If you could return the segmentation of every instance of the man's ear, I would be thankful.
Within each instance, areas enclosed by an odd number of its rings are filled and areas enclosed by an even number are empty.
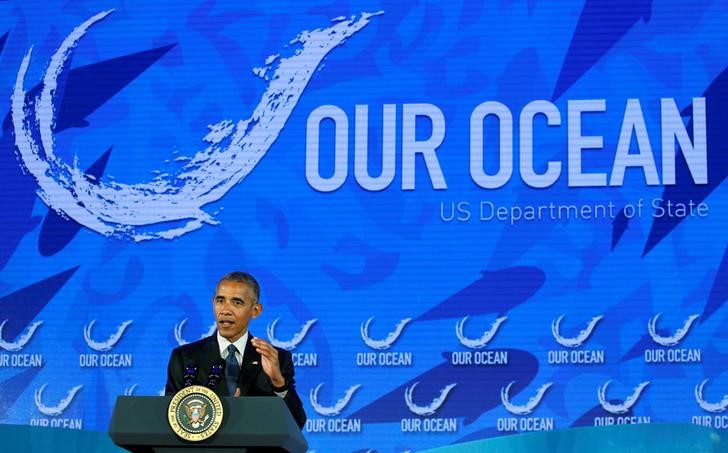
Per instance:
[[[255,318],[261,314],[263,310],[263,308],[262,304],[258,303],[256,303],[253,307],[254,313],[253,317]]]

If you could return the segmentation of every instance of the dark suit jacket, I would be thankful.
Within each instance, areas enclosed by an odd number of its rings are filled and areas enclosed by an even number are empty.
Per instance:
[[[165,391],[166,395],[173,395],[184,387],[183,376],[185,367],[191,364],[197,364],[198,368],[197,377],[198,384],[206,385],[209,371],[213,363],[220,358],[220,353],[216,334],[201,340],[175,348],[172,352],[168,366],[168,376]],[[255,349],[251,342],[252,337],[249,333],[249,338],[243,356],[243,360],[237,386],[241,389],[241,396],[271,396],[278,397],[274,392],[270,378],[264,372],[261,365],[261,356]],[[288,390],[284,400],[299,427],[303,428],[306,420],[306,415],[301,401],[295,389],[294,370],[291,353],[277,347],[279,362],[282,375],[285,379]],[[224,374],[221,380],[214,390],[220,397],[229,396]]]

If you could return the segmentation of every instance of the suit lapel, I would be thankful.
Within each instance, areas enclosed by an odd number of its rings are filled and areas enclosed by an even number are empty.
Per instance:
[[[248,339],[243,357],[243,361],[239,378],[238,379],[238,386],[241,391],[241,396],[247,395],[256,379],[258,374],[261,370],[261,357],[252,344],[252,336],[249,332]]]

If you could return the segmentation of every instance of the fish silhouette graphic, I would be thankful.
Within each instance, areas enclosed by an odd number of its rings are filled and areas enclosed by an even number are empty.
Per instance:
[[[402,333],[405,327],[413,318],[406,318],[401,320],[396,326],[394,331],[390,332],[383,340],[375,340],[369,337],[368,329],[374,318],[373,316],[361,325],[360,329],[361,337],[367,346],[373,349],[380,350],[384,350],[390,348]]]
[[[343,397],[338,400],[333,406],[327,406],[321,405],[318,401],[318,393],[323,384],[324,383],[320,383],[315,388],[310,391],[310,401],[312,406],[317,413],[324,416],[334,416],[340,414],[343,409],[349,404],[354,394],[361,386],[360,384],[353,385],[347,389]]]
[[[267,326],[267,334],[270,342],[273,345],[289,351],[295,349],[303,340],[317,319],[312,319],[308,321],[302,326],[301,330],[292,337],[291,340],[286,341],[278,340],[275,336],[275,328],[280,319],[281,318],[277,318]]]

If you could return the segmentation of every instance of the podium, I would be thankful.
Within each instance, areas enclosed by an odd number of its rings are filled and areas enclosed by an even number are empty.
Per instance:
[[[305,452],[308,446],[299,428],[282,399],[275,397],[242,397],[238,398],[226,397],[221,398],[224,412],[222,424],[217,432],[209,438],[198,442],[185,441],[177,436],[170,427],[167,418],[167,410],[172,397],[118,396],[109,426],[109,435],[115,444],[127,450],[137,453],[202,453]]]

